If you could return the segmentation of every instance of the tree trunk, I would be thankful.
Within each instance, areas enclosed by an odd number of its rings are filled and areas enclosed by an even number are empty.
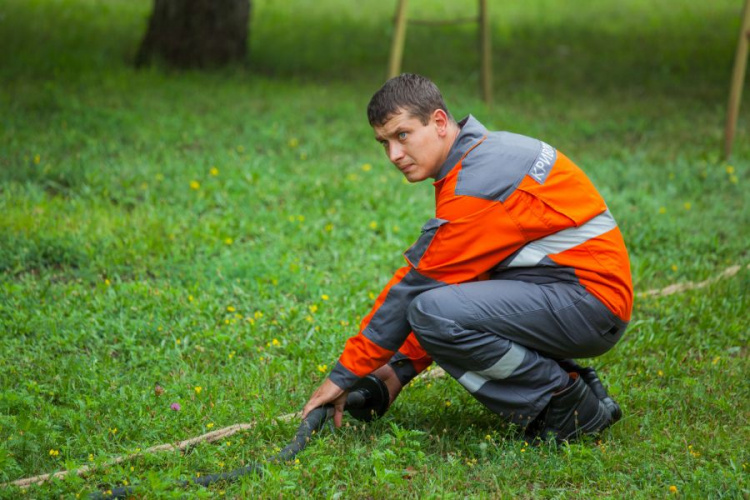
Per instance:
[[[172,66],[179,68],[201,68],[221,66],[233,61],[241,61],[246,57],[248,32],[250,16],[250,0],[154,0],[154,6],[147,31],[136,56],[136,67],[148,65],[155,56]]]

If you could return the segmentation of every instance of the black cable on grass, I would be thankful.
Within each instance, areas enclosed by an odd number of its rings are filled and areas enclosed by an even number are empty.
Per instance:
[[[369,376],[360,380],[348,395],[345,408],[352,416],[361,420],[368,421],[385,413],[389,403],[389,395],[385,384],[374,376]],[[284,463],[293,460],[297,454],[303,450],[316,432],[321,430],[327,419],[333,415],[333,405],[326,405],[312,410],[300,424],[292,441],[279,452],[268,459],[267,463]],[[251,474],[263,475],[263,465],[259,463],[254,463],[228,472],[197,476],[189,480],[181,480],[176,483],[180,486],[187,486],[193,484],[207,486],[219,482],[230,482]],[[130,485],[111,489],[104,492],[98,491],[90,495],[90,500],[98,500],[118,498],[126,498],[135,494],[138,485]]]

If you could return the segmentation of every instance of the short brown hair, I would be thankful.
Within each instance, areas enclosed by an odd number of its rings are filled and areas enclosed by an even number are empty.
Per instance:
[[[453,121],[438,87],[430,80],[420,75],[405,73],[390,79],[372,96],[367,109],[368,120],[371,126],[382,126],[394,115],[402,109],[406,111],[412,116],[419,119],[424,125],[428,123],[433,112],[438,109],[445,111],[449,119]]]

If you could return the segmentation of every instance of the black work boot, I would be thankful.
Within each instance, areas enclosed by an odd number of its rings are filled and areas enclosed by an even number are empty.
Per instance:
[[[583,435],[592,435],[598,433],[613,423],[612,416],[604,403],[597,398],[580,376],[576,373],[571,373],[572,382],[563,390],[552,396],[550,403],[542,414],[527,430],[527,437],[545,439],[551,436],[558,442],[575,439]]]
[[[579,365],[572,359],[558,360],[558,364],[568,373],[573,372],[577,372],[599,400],[603,402],[609,411],[612,417],[612,425],[622,418],[622,411],[618,403],[612,399],[598,376],[596,370],[592,367],[583,367]]]

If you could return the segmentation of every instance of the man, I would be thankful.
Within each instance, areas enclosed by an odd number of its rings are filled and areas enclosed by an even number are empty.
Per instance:
[[[633,296],[628,257],[622,236],[603,199],[583,172],[563,154],[542,141],[507,132],[490,132],[471,115],[457,124],[451,116],[436,85],[422,76],[406,74],[388,80],[369,102],[367,118],[390,160],[411,183],[435,178],[436,215],[423,226],[421,236],[404,254],[408,264],[394,274],[361,324],[359,334],[349,339],[335,368],[306,404],[302,414],[329,402],[335,406],[334,424],[340,426],[347,391],[361,378],[371,373],[385,382],[392,402],[404,385],[434,361],[498,416],[526,428],[527,434],[565,440],[601,431],[615,419],[578,374],[561,368],[570,364],[565,358],[592,357],[605,353],[620,339],[630,318]]]

